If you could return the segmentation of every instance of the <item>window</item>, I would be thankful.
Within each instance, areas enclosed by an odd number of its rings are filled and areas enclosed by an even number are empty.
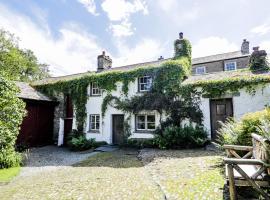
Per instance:
[[[98,131],[100,127],[100,115],[96,115],[96,114],[94,115],[90,115],[90,116],[89,120],[90,118],[89,129],[91,131]]]
[[[236,70],[236,62],[229,62],[225,63],[225,71],[229,71]]]
[[[92,84],[91,82],[91,95],[95,96],[96,95],[100,95],[101,94],[100,89],[98,84],[93,82]]]
[[[152,86],[152,77],[148,76],[143,76],[145,77],[140,77],[138,80],[139,92],[141,92],[150,91],[150,90]]]
[[[136,129],[139,130],[155,130],[155,115],[136,115]]]
[[[198,66],[200,67],[196,67],[196,74],[202,74],[206,73],[206,69],[205,66]]]
[[[217,104],[216,107],[216,114],[219,115],[226,115],[226,104]]]

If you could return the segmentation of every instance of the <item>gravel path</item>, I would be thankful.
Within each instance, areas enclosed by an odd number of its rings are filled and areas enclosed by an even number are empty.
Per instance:
[[[22,170],[20,174],[17,178],[21,177],[22,176],[29,176],[35,174],[35,173],[47,170],[59,170],[65,168],[71,167],[71,165],[84,160],[91,156],[95,155],[96,154],[100,152],[87,151],[89,152],[72,152],[70,151],[66,148],[54,146],[44,146],[46,147],[36,148],[32,148],[26,156],[27,158],[25,165],[26,166],[22,168]]]

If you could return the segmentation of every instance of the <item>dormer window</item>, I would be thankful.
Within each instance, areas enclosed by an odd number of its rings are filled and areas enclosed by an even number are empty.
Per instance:
[[[196,69],[196,74],[205,74],[206,73],[206,69],[205,66],[200,66],[196,67],[195,71]]]
[[[150,90],[152,86],[152,77],[150,76],[145,76],[138,78],[138,86],[139,92],[145,92],[150,91]]]
[[[232,71],[237,69],[236,62],[225,62],[225,66],[224,70],[227,71]]]
[[[98,84],[94,82],[92,82],[91,85],[91,96],[97,96],[101,95],[101,92]]]

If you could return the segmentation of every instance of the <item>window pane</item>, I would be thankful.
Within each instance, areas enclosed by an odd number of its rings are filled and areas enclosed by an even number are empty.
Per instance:
[[[137,129],[145,129],[145,123],[137,123]]]
[[[141,115],[140,115],[136,117],[138,118],[137,119],[138,123],[145,123],[145,116]]]
[[[147,123],[147,129],[155,129],[155,123]]]
[[[95,116],[93,115],[90,116],[90,121],[93,122],[95,122]]]
[[[155,115],[148,115],[147,118],[147,122],[155,122]]]
[[[236,68],[235,63],[233,62],[229,63],[227,63],[225,64],[227,72],[228,71],[235,70]]]
[[[90,125],[90,129],[95,130],[95,123],[91,123]]]
[[[216,107],[216,111],[217,115],[225,115],[226,113],[226,105],[224,104],[217,104]]]
[[[100,121],[100,116],[98,114],[96,117],[96,122],[99,123]]]
[[[96,130],[98,130],[100,125],[99,123],[100,122],[96,123]]]
[[[197,67],[196,70],[196,74],[204,74],[205,72],[205,67]]]

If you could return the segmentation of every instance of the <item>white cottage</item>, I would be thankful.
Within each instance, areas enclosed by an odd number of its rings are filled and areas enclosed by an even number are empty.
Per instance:
[[[153,138],[153,131],[158,127],[160,115],[155,111],[149,112],[141,112],[135,115],[131,114],[130,116],[109,105],[103,118],[101,111],[103,101],[108,92],[100,89],[99,85],[94,82],[88,86],[87,93],[88,97],[86,105],[86,110],[87,116],[84,131],[88,139],[94,138],[98,141],[105,141],[110,144],[119,144],[123,139],[123,131],[125,118],[129,122],[131,134],[130,138]],[[216,139],[216,130],[219,128],[218,121],[224,121],[229,117],[234,117],[239,118],[246,113],[261,110],[269,104],[270,90],[270,86],[268,83],[263,86],[257,85],[255,93],[247,92],[245,87],[240,89],[236,92],[227,92],[218,97],[211,97],[202,96],[200,107],[203,113],[204,118],[203,123],[209,134],[209,138]],[[253,74],[245,69],[248,65],[249,55],[249,42],[244,39],[240,51],[231,52],[199,58],[192,59],[192,75],[184,81],[184,84],[195,84],[200,82],[217,81],[232,79],[237,80],[250,78],[251,81],[254,77],[263,77],[264,82],[270,82],[269,73],[259,74]],[[56,135],[60,134],[66,136],[71,129],[76,129],[76,117],[73,112],[71,100],[69,96],[63,97],[55,113],[55,131]],[[123,71],[133,70],[139,67],[158,66],[165,61],[171,59],[164,59],[161,57],[156,61],[136,64],[112,68],[112,60],[104,52],[97,58],[97,70],[91,73],[101,73],[120,70]],[[154,79],[150,76],[139,76],[134,82],[130,82],[128,86],[128,97],[139,95],[149,91]],[[34,83],[35,86],[66,80],[70,80],[83,77],[90,72],[62,77],[51,78]],[[123,96],[122,88],[123,82],[116,82],[117,88],[110,93],[114,96],[119,97]],[[59,132],[59,118],[63,118],[64,123],[62,123]],[[202,89],[198,85],[198,90]]]

